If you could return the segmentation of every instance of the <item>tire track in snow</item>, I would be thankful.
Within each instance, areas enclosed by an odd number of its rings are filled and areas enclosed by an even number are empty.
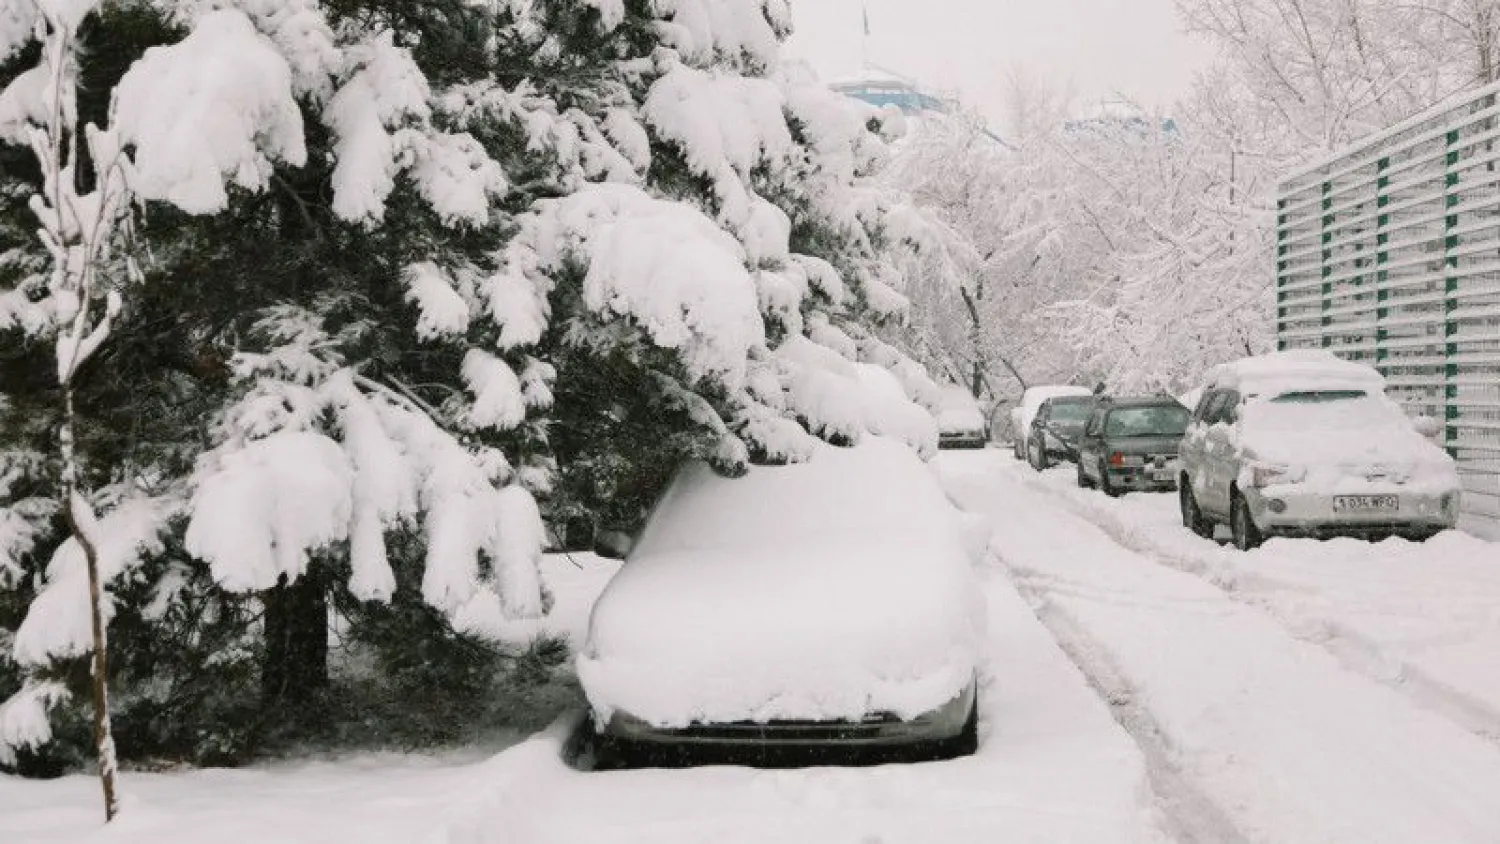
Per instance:
[[[1046,591],[1031,584],[1030,577],[1015,570],[998,554],[992,554],[1017,588],[1032,606],[1034,613],[1109,708],[1116,721],[1136,743],[1146,761],[1148,778],[1167,826],[1166,832],[1181,844],[1243,844],[1248,841],[1221,809],[1186,777],[1177,763],[1171,744],[1148,709],[1140,704],[1133,689],[1103,649],[1060,607],[1048,600]]]
[[[1211,558],[1169,548],[1131,524],[1109,506],[1110,501],[1084,502],[1032,471],[1018,469],[1026,464],[1012,463],[1005,468],[1027,488],[1041,492],[1063,504],[1067,510],[1094,525],[1122,547],[1163,566],[1198,577],[1239,604],[1259,611],[1271,618],[1298,640],[1320,647],[1336,659],[1344,668],[1396,691],[1421,706],[1442,716],[1475,735],[1500,747],[1500,709],[1451,687],[1409,662],[1386,654],[1377,641],[1336,620],[1299,618],[1284,612],[1272,599],[1243,592],[1238,586],[1247,581],[1262,581],[1274,589],[1284,585],[1259,575],[1231,572],[1228,577]]]

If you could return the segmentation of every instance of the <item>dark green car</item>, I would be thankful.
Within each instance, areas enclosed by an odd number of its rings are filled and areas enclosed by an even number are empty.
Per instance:
[[[1191,417],[1190,410],[1169,396],[1102,398],[1088,419],[1078,446],[1077,480],[1080,487],[1097,487],[1112,497],[1127,491],[1170,491],[1176,488],[1180,444]]]
[[[1027,438],[1027,461],[1038,471],[1048,468],[1057,460],[1076,460],[1078,444],[1086,423],[1098,401],[1096,396],[1060,396],[1046,399],[1033,418],[1031,429]]]

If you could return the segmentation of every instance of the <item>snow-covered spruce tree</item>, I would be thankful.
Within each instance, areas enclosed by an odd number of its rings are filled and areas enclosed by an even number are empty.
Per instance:
[[[487,223],[503,176],[470,136],[440,131],[429,117],[427,82],[377,19],[366,27],[334,26],[314,6],[268,2],[221,10],[178,3],[163,11],[144,4],[107,4],[87,19],[105,40],[119,15],[171,13],[163,47],[147,51],[112,88],[122,118],[138,108],[129,185],[142,200],[167,200],[191,212],[221,211],[252,227],[240,235],[216,222],[189,225],[154,204],[146,220],[163,233],[152,280],[166,279],[190,296],[180,303],[140,297],[158,310],[129,308],[120,316],[136,328],[192,343],[186,362],[133,345],[127,358],[156,375],[169,368],[195,369],[188,393],[213,395],[222,367],[213,364],[215,347],[237,351],[214,424],[186,447],[196,460],[137,449],[125,465],[93,460],[110,559],[106,594],[122,604],[115,610],[155,629],[175,619],[187,643],[201,647],[206,631],[246,605],[225,596],[250,595],[270,620],[278,595],[327,549],[347,548],[333,574],[360,598],[385,599],[393,585],[382,549],[385,527],[420,530],[427,559],[421,588],[432,603],[446,607],[500,577],[517,613],[540,611],[533,559],[541,529],[530,495],[505,480],[512,474],[497,449],[441,427],[443,414],[354,368],[350,350],[381,359],[366,341],[372,310],[387,320],[404,308],[388,252],[371,256],[373,268],[354,265],[358,247],[346,238],[322,252],[308,245],[338,237],[334,222],[361,236],[378,226],[389,204],[421,205],[435,230]],[[50,736],[44,711],[66,699],[66,662],[89,647],[79,639],[66,551],[57,551],[14,641],[14,652],[29,674],[26,686],[0,708],[0,748],[34,748]],[[47,330],[46,301],[32,302],[41,281],[27,279],[6,300],[11,325]],[[174,134],[168,118],[180,115],[249,137],[210,137],[209,154],[191,144],[199,127]],[[280,170],[256,149],[270,140],[291,166],[305,161],[304,143],[328,157]],[[27,514],[9,500],[6,512],[45,540],[47,511]],[[385,270],[383,312],[358,285]],[[235,91],[173,84],[204,75],[241,84]],[[199,670],[208,674],[244,648],[232,639]],[[409,233],[385,241],[399,244],[404,259],[422,252],[423,242]],[[333,208],[305,202],[322,175]],[[302,236],[263,239],[257,251],[247,239],[300,227]],[[324,274],[308,272],[329,255],[346,259]],[[7,88],[7,103],[28,103],[18,81]],[[239,184],[227,191],[211,178],[224,170]],[[274,253],[276,241],[294,241],[291,257]],[[326,641],[326,613],[316,615],[317,639]],[[239,258],[238,270],[220,275],[202,272],[221,268]],[[4,563],[12,567],[26,550],[13,547]],[[397,174],[404,175],[402,196],[392,198]],[[6,114],[23,126],[33,114]],[[142,682],[147,697],[161,682]],[[251,193],[271,185],[263,201]],[[212,281],[228,288],[204,293]],[[443,519],[421,519],[435,508]]]
[[[561,473],[552,504],[558,515],[628,527],[637,520],[667,472],[684,456],[706,457],[732,472],[749,459],[790,461],[807,455],[809,431],[842,442],[876,426],[926,448],[931,434],[902,409],[893,412],[905,422],[873,418],[860,397],[856,361],[877,360],[905,376],[909,394],[932,400],[931,385],[915,364],[875,337],[872,328],[905,307],[881,236],[889,209],[860,181],[881,163],[883,145],[865,123],[878,115],[860,113],[779,54],[788,19],[783,3],[544,3],[536,29],[560,56],[609,56],[619,87],[614,99],[585,109],[620,146],[637,172],[538,202],[506,254],[507,267],[551,302],[553,319],[541,338],[541,356],[556,365],[556,408],[551,436]]]

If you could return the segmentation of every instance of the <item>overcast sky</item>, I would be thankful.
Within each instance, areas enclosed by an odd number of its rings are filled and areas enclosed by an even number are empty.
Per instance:
[[[1173,0],[791,0],[797,31],[792,40],[792,52],[811,61],[827,80],[857,74],[862,66],[862,9],[867,6],[871,28],[870,61],[915,78],[931,88],[953,91],[997,120],[1004,100],[1004,78],[1013,66],[1062,86],[1071,86],[1080,107],[1097,102],[1116,90],[1149,106],[1167,106],[1188,90],[1194,72],[1208,62],[1212,50],[1200,39],[1181,33]]]

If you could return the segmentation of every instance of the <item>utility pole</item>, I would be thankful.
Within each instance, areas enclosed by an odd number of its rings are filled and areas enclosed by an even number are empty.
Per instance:
[[[868,72],[871,67],[869,51],[869,41],[871,33],[870,21],[868,11],[868,3],[862,5],[862,22],[863,26],[861,43],[862,59],[862,72]]]

